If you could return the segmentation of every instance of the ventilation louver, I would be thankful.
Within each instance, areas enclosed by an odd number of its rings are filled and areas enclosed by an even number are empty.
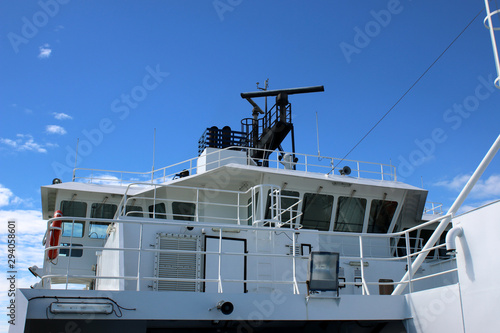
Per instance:
[[[155,277],[161,278],[178,279],[195,279],[200,278],[201,272],[201,255],[196,253],[188,253],[189,251],[201,251],[201,243],[198,236],[168,234],[158,233],[156,239],[156,249],[167,250],[175,250],[188,251],[185,253],[159,252],[155,255]],[[155,281],[154,286],[154,291],[200,291],[201,283],[193,281]]]

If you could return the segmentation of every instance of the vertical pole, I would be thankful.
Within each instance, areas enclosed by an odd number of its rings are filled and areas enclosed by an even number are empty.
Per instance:
[[[221,265],[222,247],[222,228],[220,228],[219,231],[219,251],[218,270],[218,293],[223,293],[223,291],[221,279]]]
[[[292,257],[293,263],[292,261],[293,279],[293,294],[299,294],[299,291],[296,276],[296,255],[295,251],[296,247],[296,235],[295,231],[293,231],[292,236],[293,241],[292,244]]]
[[[362,283],[363,295],[370,295],[366,282],[364,272],[364,265],[363,246],[363,242],[361,234],[359,237],[360,253],[360,259],[361,275]]]
[[[79,143],[79,138],[77,138],[77,142],[75,156],[75,163],[73,173],[73,177],[72,181],[74,182],[75,180],[75,176],[77,164],[78,149]]]
[[[489,7],[489,0],[485,0],[485,4],[487,15],[488,26],[485,26],[490,30],[490,34],[493,50],[494,56],[496,69],[497,71],[497,77],[494,83],[497,88],[500,88],[500,62],[498,54],[498,51],[496,43],[495,32],[492,21],[490,8]],[[500,15],[500,12],[495,14]]]
[[[156,128],[154,128],[153,148],[153,155],[152,168],[151,179],[151,183],[155,182],[154,181],[155,159],[155,151],[156,133]]]
[[[411,254],[410,245],[409,234],[407,231],[405,234],[406,256],[407,254],[407,265],[410,278],[409,283],[409,290],[411,294],[413,291],[411,279],[412,275],[413,277],[412,268]]]
[[[143,225],[144,224],[140,223],[140,229],[138,255],[138,265],[137,270],[138,268],[137,277],[137,291],[140,291],[141,271],[141,253],[142,249],[143,229]],[[122,254],[125,255],[125,253]]]

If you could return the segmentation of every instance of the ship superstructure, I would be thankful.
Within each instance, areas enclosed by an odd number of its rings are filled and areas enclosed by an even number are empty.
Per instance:
[[[500,201],[459,217],[460,229],[442,221],[453,216],[426,205],[427,191],[398,181],[395,168],[390,165],[295,153],[290,95],[324,91],[323,86],[242,93],[252,106],[252,118],[243,119],[241,131],[208,127],[198,142],[198,157],[147,173],[133,173],[104,170],[76,169],[71,182],[54,181],[52,185],[42,187],[43,217],[47,219],[45,258],[40,281],[34,288],[21,290],[17,302],[26,312],[24,327],[11,327],[12,331],[41,332],[65,331],[70,326],[83,332],[104,332],[111,329],[123,332],[160,332],[167,331],[268,332],[284,327],[291,332],[414,332],[463,331],[480,320],[468,316],[466,311],[477,311],[468,304],[479,299],[488,303],[493,295],[467,294],[490,282],[487,271],[500,266],[474,262],[468,257],[486,245],[477,239],[475,230],[485,224],[493,231],[500,229],[490,218],[500,213]],[[273,108],[262,110],[252,98],[276,97]],[[291,136],[292,151],[284,152],[282,142]],[[469,286],[465,294],[461,282]]]

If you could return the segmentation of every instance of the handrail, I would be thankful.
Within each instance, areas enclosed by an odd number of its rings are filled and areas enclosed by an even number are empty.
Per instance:
[[[193,251],[144,248],[141,240],[138,247],[126,248],[87,246],[73,246],[71,240],[68,246],[55,246],[47,247],[45,251],[60,248],[68,249],[70,254],[71,249],[86,250],[127,251],[139,252],[136,276],[114,276],[110,277],[102,276],[87,276],[87,278],[98,279],[137,280],[137,290],[140,290],[140,280],[167,281],[212,282],[217,282],[219,286],[218,290],[223,293],[223,283],[230,282],[259,283],[267,283],[264,281],[225,279],[220,269],[221,256],[269,257],[274,258],[281,258],[291,260],[291,266],[292,276],[291,280],[278,280],[266,281],[269,283],[290,284],[294,293],[299,293],[299,286],[307,282],[298,279],[295,264],[295,260],[307,260],[308,256],[298,256],[293,249],[292,254],[282,254],[251,252],[243,253],[227,252],[222,249],[220,242],[223,236],[224,230],[249,230],[286,233],[291,240],[294,249],[296,244],[295,240],[299,233],[321,234],[323,235],[355,237],[359,240],[360,256],[341,256],[341,260],[352,260],[359,261],[362,279],[363,295],[370,295],[368,285],[385,285],[389,283],[366,280],[364,269],[364,261],[407,261],[409,270],[411,270],[412,258],[416,257],[425,252],[444,247],[445,243],[419,251],[411,251],[409,233],[414,230],[426,226],[430,223],[437,223],[440,219],[447,218],[444,216],[407,230],[395,233],[381,234],[372,234],[337,232],[331,232],[290,228],[282,228],[278,225],[272,226],[262,226],[203,222],[166,220],[159,221],[154,219],[126,219],[112,220],[92,218],[72,217],[61,217],[53,218],[47,221],[47,227],[49,231],[55,227],[50,226],[53,220],[71,221],[73,226],[77,221],[102,222],[108,222],[116,224],[125,224],[140,225],[141,231],[145,225],[180,226],[199,228],[211,228],[218,231],[219,239],[219,251],[207,251],[199,250]],[[141,272],[141,253],[185,253],[205,255],[215,255],[219,256],[218,279],[175,279],[169,280],[164,278],[143,276]],[[400,257],[389,256],[385,257],[375,256],[366,253],[367,245],[364,245],[363,239],[376,238],[385,238],[389,239],[404,236],[407,251],[405,255]],[[42,280],[51,279],[57,277],[66,279],[66,289],[72,278],[76,279],[83,276],[70,274],[70,264],[72,256],[68,256],[66,274],[53,274],[49,271],[43,273]],[[435,273],[430,275],[392,283],[394,285],[410,285],[410,292],[412,292],[412,282],[445,274],[456,272],[454,268]],[[346,281],[346,285],[355,284]]]
[[[126,185],[137,182],[143,182],[149,184],[164,183],[177,177],[185,176],[180,173],[186,170],[190,175],[197,174],[199,168],[216,167],[230,163],[238,163],[244,165],[254,165],[251,161],[250,152],[255,151],[268,152],[270,157],[262,161],[269,164],[268,168],[275,169],[286,169],[279,159],[281,155],[272,151],[258,148],[236,147],[228,147],[223,149],[218,149],[205,155],[207,157],[211,156],[216,157],[213,161],[203,164],[199,164],[198,157],[191,158],[171,165],[150,171],[144,172],[134,172],[114,170],[83,168],[74,168],[73,173],[72,181],[80,181],[93,183]],[[337,158],[308,154],[288,152],[283,152],[283,154],[289,154],[299,158],[299,162],[293,163],[295,170],[307,172],[314,172],[327,173],[334,172],[333,166],[337,163],[342,162],[343,166],[349,166],[356,178],[365,178],[397,181],[396,171],[396,167],[390,164],[386,164],[362,161]],[[222,158],[223,152],[231,152],[236,150],[246,152],[245,156],[239,157],[233,155]],[[90,173],[82,176],[76,175],[82,171]],[[313,162],[314,159],[318,159],[318,163]]]

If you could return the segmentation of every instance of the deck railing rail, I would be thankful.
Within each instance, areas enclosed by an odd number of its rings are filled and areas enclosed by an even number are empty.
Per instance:
[[[89,183],[104,184],[127,185],[131,183],[146,182],[150,184],[164,183],[170,180],[196,174],[202,169],[214,168],[231,163],[236,163],[244,165],[256,165],[250,157],[252,151],[263,151],[271,153],[268,159],[263,161],[272,169],[292,169],[306,172],[329,173],[338,174],[347,165],[351,170],[350,177],[388,180],[397,180],[396,167],[389,164],[376,163],[354,160],[350,160],[316,155],[286,152],[279,154],[268,150],[255,148],[229,147],[206,154],[207,163],[201,164],[197,157],[193,158],[161,168],[146,172],[133,172],[101,169],[79,168],[74,168],[72,181]],[[280,158],[286,154],[298,158],[297,162],[285,162]],[[240,157],[233,155],[228,156],[227,153],[231,151],[243,151],[247,153]]]
[[[415,257],[423,253],[444,248],[445,244],[437,245],[429,248],[424,251],[412,249],[410,238],[410,232],[438,223],[450,215],[445,215],[415,227],[401,232],[384,234],[373,234],[315,231],[288,227],[294,223],[289,221],[280,224],[270,218],[268,226],[237,224],[226,224],[203,222],[199,216],[200,221],[183,221],[136,218],[132,219],[125,216],[119,219],[110,220],[76,217],[53,218],[47,221],[47,231],[55,229],[51,224],[53,220],[61,220],[70,222],[73,229],[75,222],[83,221],[94,222],[111,222],[110,233],[120,224],[125,225],[138,225],[140,229],[138,246],[121,248],[113,247],[82,246],[74,247],[72,234],[68,246],[50,246],[46,248],[45,256],[46,260],[48,251],[54,249],[68,249],[68,254],[73,250],[117,251],[125,253],[134,252],[138,253],[137,271],[135,275],[99,276],[92,275],[72,274],[71,255],[67,257],[66,273],[62,274],[53,274],[48,270],[42,277],[43,282],[56,278],[65,280],[65,288],[69,288],[71,282],[76,279],[123,280],[137,281],[137,290],[141,291],[141,281],[168,281],[205,283],[210,282],[215,282],[219,285],[218,292],[223,293],[224,284],[230,282],[261,284],[271,283],[276,284],[286,284],[291,286],[291,291],[295,294],[300,293],[298,285],[305,285],[307,281],[298,277],[296,269],[297,262],[310,259],[306,256],[297,255],[294,250],[289,254],[280,254],[251,251],[244,253],[239,253],[224,251],[220,245],[225,231],[265,231],[271,234],[284,233],[290,238],[295,249],[297,236],[304,233],[313,234],[339,236],[357,239],[360,255],[341,255],[341,262],[350,261],[354,263],[359,262],[361,274],[362,295],[371,295],[368,286],[409,285],[409,292],[413,293],[413,284],[418,281],[429,279],[448,274],[456,274],[456,268],[442,270],[435,273],[415,278],[410,273],[410,279],[403,281],[390,282],[370,281],[365,278],[365,261],[391,261],[406,262],[407,267],[410,272]],[[217,279],[198,278],[194,279],[182,278],[162,278],[146,275],[141,269],[141,254],[152,253],[167,253],[211,255],[219,256],[219,275]],[[165,250],[153,248],[143,242],[143,230],[146,225],[164,226],[178,226],[194,228],[193,230],[202,228],[216,230],[219,238],[219,251],[207,251]],[[221,270],[221,258],[224,256],[265,257],[288,260],[290,264],[291,279],[254,280],[246,279],[228,279]],[[406,254],[400,256],[378,256],[371,253],[369,244],[371,239],[377,238],[394,239],[405,239]],[[345,281],[345,285],[359,285],[354,281]],[[453,261],[453,257],[446,260]]]

